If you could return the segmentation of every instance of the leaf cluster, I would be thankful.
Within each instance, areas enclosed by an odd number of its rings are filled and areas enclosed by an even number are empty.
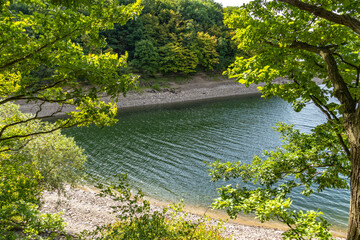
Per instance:
[[[0,164],[0,220],[0,239],[8,240],[15,239],[53,239],[58,236],[63,235],[65,225],[59,215],[41,214],[39,210],[40,201],[40,197],[43,190],[40,184],[42,177],[34,164],[28,162],[24,159],[19,158],[17,159],[1,159]],[[39,235],[46,233],[45,238]]]
[[[9,102],[0,106],[0,127],[8,126],[3,133],[4,138],[8,138],[17,134],[30,136],[18,138],[12,138],[0,142],[0,235],[0,239],[53,239],[58,236],[63,235],[65,224],[58,214],[53,215],[40,213],[41,201],[41,197],[44,190],[63,192],[65,184],[69,184],[74,185],[80,181],[84,174],[84,163],[86,159],[82,149],[77,146],[72,138],[61,135],[60,130],[51,132],[56,128],[52,123],[36,120],[27,121],[34,118],[31,114],[24,114],[19,111],[19,106]],[[30,134],[39,132],[47,132],[47,134],[35,135]],[[23,123],[12,125],[12,123],[20,121]]]
[[[245,57],[238,57],[226,72],[231,77],[235,77],[241,83],[246,85],[263,83],[260,89],[265,97],[277,96],[291,103],[295,111],[299,111],[311,101],[327,118],[327,122],[314,128],[311,134],[304,134],[283,124],[277,127],[287,144],[273,151],[265,151],[266,161],[256,156],[252,164],[230,163],[226,164],[216,163],[212,165],[217,169],[212,172],[214,179],[238,177],[243,180],[258,184],[256,190],[225,190],[225,197],[218,202],[229,199],[229,207],[237,213],[236,207],[258,214],[258,210],[281,215],[280,219],[294,228],[298,222],[288,220],[289,208],[286,196],[296,188],[300,188],[303,195],[309,195],[315,191],[321,191],[327,188],[349,188],[349,182],[355,187],[358,182],[356,162],[358,158],[359,121],[360,77],[359,39],[360,29],[359,15],[360,5],[357,1],[309,0],[283,0],[271,1],[255,0],[242,7],[226,13],[225,24],[237,30],[234,38],[238,43],[238,47],[246,53]],[[280,207],[273,210],[250,208],[241,203],[249,198],[264,204],[277,200],[269,206],[283,206],[285,210],[279,212]],[[356,238],[359,234],[355,221],[351,214],[358,215],[358,213],[350,213],[348,239]],[[240,201],[231,202],[237,195],[240,191]],[[351,192],[352,196],[359,189],[352,187]],[[276,81],[276,77],[283,77],[284,81]],[[309,214],[306,221],[313,222]],[[357,201],[352,197],[352,206]],[[303,233],[297,230],[300,239]],[[296,220],[300,215],[292,215]]]
[[[349,189],[348,178],[350,174],[350,165],[348,157],[344,152],[334,128],[329,124],[318,125],[310,134],[302,133],[291,126],[279,123],[276,130],[280,132],[285,143],[282,147],[272,151],[264,151],[264,160],[256,155],[251,163],[231,162],[222,163],[219,161],[209,164],[211,168],[210,175],[213,181],[236,179],[240,182],[253,183],[251,188],[242,188],[238,186],[227,185],[219,189],[219,197],[213,204],[213,208],[226,209],[230,217],[235,217],[240,213],[254,213],[260,221],[277,220],[284,222],[292,229],[283,236],[287,238],[306,239],[311,236],[327,239],[331,236],[327,231],[328,224],[321,216],[322,212],[310,212],[295,211],[291,210],[291,201],[288,195],[296,189],[301,189],[301,194],[308,196],[315,191],[319,192],[328,188]]]
[[[33,119],[42,118],[50,118],[61,112],[66,107],[75,106],[78,111],[68,114],[70,118],[57,121],[57,129],[78,125],[84,126],[94,123],[101,127],[114,123],[116,108],[114,104],[102,102],[100,96],[107,95],[115,102],[119,93],[125,94],[127,90],[135,86],[136,76],[120,73],[120,69],[126,66],[127,55],[121,56],[107,52],[97,54],[91,53],[85,54],[83,48],[74,40],[79,36],[86,34],[91,36],[97,46],[102,46],[103,42],[99,35],[99,31],[115,27],[115,23],[122,24],[139,13],[142,7],[139,2],[129,5],[121,5],[116,1],[97,1],[96,3],[77,7],[68,7],[38,0],[40,1],[6,1],[1,11],[0,20],[0,31],[7,34],[0,34],[0,105],[13,101],[30,102],[39,106]],[[48,103],[58,104],[57,110],[47,113],[43,107]],[[6,126],[1,130],[0,141],[6,140],[3,135],[6,130]],[[22,124],[22,120],[12,124]],[[22,8],[26,9],[23,13]]]
[[[214,227],[210,227],[207,220],[204,218],[194,221],[186,220],[187,214],[182,212],[183,204],[173,205],[160,211],[151,211],[149,202],[145,200],[143,194],[139,189],[135,194],[131,189],[126,175],[120,175],[117,184],[109,187],[99,186],[102,190],[99,195],[111,197],[118,205],[112,207],[117,217],[117,222],[106,226],[98,227],[94,232],[84,232],[78,237],[81,239],[129,239],[133,240],[137,239],[141,240],[150,239],[213,239],[226,239],[221,236],[221,224]]]
[[[309,12],[301,10],[294,6],[276,1],[266,2],[258,0],[252,2],[245,7],[228,12],[225,18],[225,22],[230,28],[237,28],[235,38],[239,43],[238,47],[251,57],[239,57],[226,73],[231,77],[235,77],[242,83],[247,84],[264,82],[266,87],[260,88],[264,96],[272,96],[276,95],[293,104],[298,111],[306,102],[313,101],[324,107],[330,102],[328,97],[337,95],[328,75],[328,69],[320,53],[322,51],[328,51],[333,55],[337,65],[337,69],[354,99],[359,99],[359,72],[360,60],[358,56],[359,40],[359,35],[347,27],[316,16]],[[355,18],[359,17],[355,10],[347,6],[359,7],[357,3],[347,5],[340,1],[303,1],[310,4],[314,4],[324,9],[338,13],[345,13]],[[292,81],[285,84],[274,84],[273,80],[278,77],[283,77]],[[322,79],[327,88],[321,88],[311,81],[315,78]],[[340,108],[339,104],[334,103],[336,107]]]

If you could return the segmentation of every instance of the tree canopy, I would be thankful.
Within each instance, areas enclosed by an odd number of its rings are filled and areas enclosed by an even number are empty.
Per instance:
[[[2,6],[0,22],[1,33],[0,38],[1,45],[0,52],[0,67],[1,105],[11,101],[21,100],[38,104],[38,110],[34,118],[43,117],[41,118],[51,117],[67,105],[75,105],[79,111],[68,113],[69,118],[65,120],[58,120],[57,125],[61,128],[76,125],[87,125],[93,122],[101,126],[111,123],[116,110],[113,104],[106,104],[99,100],[99,95],[104,93],[114,98],[121,92],[126,92],[134,83],[134,77],[127,75],[120,75],[118,69],[126,65],[126,56],[120,56],[106,52],[97,54],[91,53],[85,54],[82,47],[74,42],[75,38],[82,35],[90,35],[92,44],[100,46],[104,44],[98,33],[103,29],[112,28],[115,23],[125,24],[127,20],[135,16],[141,9],[139,3],[126,6],[119,5],[116,1],[100,1],[90,5],[85,5],[77,9],[67,8],[61,5],[53,5],[40,1],[17,1],[13,3],[6,1]],[[60,104],[58,110],[46,116],[42,113],[42,107],[47,102]],[[0,141],[3,142],[14,138],[14,136],[6,136],[10,126],[5,126],[0,131]],[[21,8],[25,8],[27,12],[23,12]]]
[[[140,16],[123,26],[115,25],[115,29],[101,32],[114,52],[123,53],[126,51],[129,53],[129,65],[133,71],[146,75],[154,75],[158,73],[166,74],[169,73],[184,73],[186,74],[201,71],[206,71],[223,70],[233,61],[237,51],[236,46],[231,41],[232,31],[223,25],[223,9],[220,4],[216,3],[212,0],[172,0],[168,1],[162,0],[143,0],[144,8]],[[145,46],[143,41],[147,41],[148,50],[154,60],[151,62],[147,61],[149,57],[138,53],[143,52]],[[153,63],[162,61],[162,64],[158,65]]]
[[[85,157],[82,149],[78,148],[73,140],[60,134],[60,129],[75,126],[87,126],[92,123],[102,127],[115,123],[116,107],[114,102],[119,94],[123,94],[134,85],[137,76],[121,73],[126,64],[127,56],[102,51],[106,43],[98,32],[114,27],[114,24],[124,24],[130,19],[138,15],[142,8],[139,2],[127,5],[121,5],[116,1],[67,1],[19,0],[19,1],[0,1],[0,220],[0,239],[52,239],[63,233],[64,225],[58,215],[40,214],[41,196],[44,189],[57,190],[61,191],[66,183],[74,184],[81,178]],[[41,122],[52,118],[69,106],[73,107],[66,118],[58,119],[53,123]],[[19,111],[18,103],[34,105],[34,114],[24,114]],[[89,48],[100,51],[87,51],[78,42],[79,38],[87,39]],[[111,98],[110,102],[105,102],[100,98],[105,94]],[[46,108],[48,104],[54,104],[56,107]]]
[[[216,208],[225,208],[233,218],[240,212],[255,212],[261,221],[272,219],[284,221],[292,229],[284,235],[288,238],[306,239],[314,236],[324,240],[331,236],[326,232],[327,222],[320,218],[321,213],[307,212],[293,212],[288,194],[295,188],[302,188],[302,194],[309,195],[316,191],[321,191],[327,188],[350,188],[350,207],[347,239],[360,239],[360,202],[358,197],[360,192],[360,92],[359,80],[360,74],[360,64],[359,51],[360,3],[356,1],[304,0],[283,0],[269,1],[255,0],[245,6],[228,12],[225,18],[226,25],[237,30],[235,38],[239,44],[239,48],[250,57],[238,57],[226,73],[231,77],[236,77],[241,84],[266,83],[260,89],[265,97],[278,96],[292,104],[295,111],[300,111],[307,103],[312,102],[327,116],[327,122],[317,127],[309,134],[300,133],[289,126],[279,125],[278,129],[282,134],[286,144],[275,151],[266,151],[263,158],[255,156],[253,163],[249,165],[240,163],[214,163],[212,172],[213,180],[236,178],[260,184],[254,189],[246,189],[227,186],[220,189],[220,198],[214,203]],[[273,80],[278,77],[285,77],[290,80],[285,83],[274,83]],[[314,77],[323,80],[321,85],[316,84]],[[317,217],[320,223],[314,222]]]

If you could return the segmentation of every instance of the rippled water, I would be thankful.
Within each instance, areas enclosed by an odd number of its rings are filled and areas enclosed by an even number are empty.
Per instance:
[[[165,108],[156,108],[140,111],[119,113],[119,122],[114,126],[102,130],[94,127],[86,128],[74,128],[65,132],[69,135],[74,136],[78,144],[84,148],[88,158],[87,165],[90,173],[101,178],[108,178],[120,173],[128,173],[132,183],[143,189],[146,194],[159,200],[177,202],[181,199],[187,204],[197,207],[205,207],[210,205],[213,199],[217,197],[216,188],[224,183],[210,183],[206,165],[203,161],[212,162],[218,159],[225,161],[239,161],[250,162],[255,154],[261,154],[263,149],[273,149],[281,144],[279,134],[271,130],[279,120],[294,125],[306,133],[314,126],[326,120],[314,106],[308,106],[300,113],[295,113],[288,104],[279,99],[275,98],[264,100],[259,97],[246,98],[235,99]],[[341,228],[346,227],[349,201],[348,191],[331,190],[306,198],[298,194],[294,194],[294,207],[298,209],[319,209],[326,213],[326,218],[332,223]]]

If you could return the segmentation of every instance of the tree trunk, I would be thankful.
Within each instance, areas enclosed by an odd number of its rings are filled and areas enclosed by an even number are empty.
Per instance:
[[[347,236],[347,240],[360,240],[360,136],[357,136],[357,143],[350,143],[351,151],[351,170],[352,168],[350,183],[351,196],[350,201],[349,219]]]

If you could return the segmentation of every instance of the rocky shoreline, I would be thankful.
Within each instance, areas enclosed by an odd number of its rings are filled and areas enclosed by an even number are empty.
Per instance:
[[[217,99],[224,99],[234,97],[240,97],[252,95],[260,95],[260,93],[256,86],[245,87],[245,86],[224,77],[220,77],[216,79],[210,78],[205,75],[199,74],[186,81],[182,82],[169,82],[166,87],[162,88],[161,90],[147,89],[140,91],[138,90],[127,93],[126,97],[120,95],[117,103],[117,107],[119,112],[131,109],[139,109],[178,104],[184,104],[193,102],[206,101]],[[56,104],[46,103],[42,105],[42,110],[39,114],[39,116],[43,116],[50,115],[58,109],[58,105]],[[39,108],[33,104],[19,101],[16,103],[20,104],[20,111],[27,113],[36,113]],[[58,113],[57,116],[63,115],[67,112],[76,110],[73,106],[65,106],[62,112]],[[106,102],[110,100],[108,97],[101,98]]]
[[[44,201],[42,209],[42,212],[51,214],[61,212],[63,213],[62,217],[67,224],[66,231],[70,234],[74,235],[84,230],[94,230],[98,226],[107,225],[116,221],[116,217],[112,213],[112,206],[117,205],[114,201],[108,197],[100,197],[96,196],[98,190],[87,186],[76,188],[66,187],[66,197],[60,196],[54,192],[45,192],[43,196]],[[282,230],[278,229],[256,226],[251,226],[230,222],[224,224],[224,229],[223,236],[241,240],[276,240],[281,239]],[[203,216],[192,213],[188,213],[187,219],[193,221],[200,219]],[[151,212],[157,211],[161,212],[163,207],[151,204]],[[218,220],[214,219],[208,224],[217,226]]]
[[[102,226],[116,222],[116,217],[112,212],[111,206],[115,206],[118,204],[108,197],[98,197],[99,190],[93,187],[84,185],[76,188],[66,187],[66,196],[58,195],[58,193],[45,191],[43,195],[43,205],[41,211],[44,213],[48,213],[52,214],[62,212],[61,216],[67,224],[65,229],[68,234],[75,235],[85,230],[90,231],[94,230],[98,226]],[[188,214],[185,220],[196,221],[204,217],[204,214],[212,219],[208,224],[215,227],[219,222],[219,218],[223,223],[223,230],[222,235],[227,238],[241,240],[278,240],[282,239],[282,234],[287,228],[283,225],[275,222],[267,223],[261,223],[253,219],[244,217],[234,220],[228,220],[225,213],[221,215],[214,213],[210,210],[198,209],[189,209],[185,207],[184,211]],[[169,205],[157,202],[152,199],[147,199],[151,204],[151,212],[162,212],[163,208]],[[344,233],[338,232],[334,232],[335,239],[340,240],[346,239]]]
[[[119,112],[130,110],[178,104],[184,104],[192,102],[207,101],[224,98],[239,97],[245,97],[251,95],[261,95],[256,86],[251,86],[247,88],[243,85],[222,77],[218,79],[210,78],[204,75],[198,75],[185,82],[174,82],[159,91],[148,89],[141,91],[129,92],[126,97],[121,96],[117,104]],[[83,186],[75,189],[67,187],[66,192],[66,197],[60,197],[57,193],[51,192],[45,192],[44,197],[44,203],[42,211],[48,213],[62,212],[64,220],[67,224],[66,231],[72,234],[78,233],[84,230],[90,230],[94,229],[98,226],[111,223],[115,221],[115,216],[111,214],[112,209],[110,207],[115,203],[110,199],[105,197],[101,198],[96,196],[97,190],[91,187]],[[230,222],[225,224],[224,236],[236,239],[259,240],[272,239],[270,240],[282,239],[281,233],[287,229],[282,225],[273,223],[271,224],[262,224],[250,219],[241,219],[234,222]],[[20,109],[25,112],[35,113],[38,108],[34,105],[22,103]],[[51,113],[57,109],[56,105],[48,104],[44,105],[40,116]],[[186,210],[193,213],[189,214],[190,219],[195,220],[201,217],[198,211]],[[161,210],[166,204],[152,203],[152,211]],[[209,213],[208,216],[218,218],[219,216]],[[286,79],[276,79],[280,82],[286,81]],[[63,110],[68,111],[73,110],[71,107]],[[215,225],[217,220],[212,220]],[[105,101],[109,99],[104,98]]]

